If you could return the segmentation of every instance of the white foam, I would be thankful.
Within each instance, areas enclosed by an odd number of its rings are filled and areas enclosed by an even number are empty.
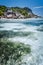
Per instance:
[[[13,19],[1,18],[0,21],[5,22],[20,22],[25,21],[23,22],[30,20],[43,20],[43,18],[32,18],[20,19]]]
[[[28,63],[27,65],[29,65],[30,62],[31,63],[33,63],[33,65],[38,65],[37,59],[40,63],[39,65],[41,65],[41,63],[43,64],[42,62],[43,61],[42,57],[43,59],[43,56],[40,54],[43,54],[43,32],[41,30],[41,32],[36,30],[41,27],[39,26],[40,27],[37,26],[27,25],[20,23],[5,23],[0,25],[4,27],[5,28],[0,28],[0,30],[11,30],[15,32],[15,31],[18,32],[18,31],[21,32],[26,33],[24,32],[29,32],[34,33],[27,36],[18,36],[11,38],[9,38],[10,41],[15,42],[16,41],[17,42],[21,42],[26,44],[30,44],[31,45],[32,53],[31,51],[32,55],[30,55],[30,57],[28,56],[29,57],[25,56],[27,57],[23,59],[28,61],[30,61],[26,63]],[[42,61],[39,60],[41,59]],[[19,22],[20,22],[20,21],[19,20]],[[35,21],[34,20],[34,22],[35,22]],[[41,57],[40,58],[40,56],[41,56]]]

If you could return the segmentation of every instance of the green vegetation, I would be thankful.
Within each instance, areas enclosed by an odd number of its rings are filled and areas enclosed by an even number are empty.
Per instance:
[[[8,62],[10,58],[10,64],[13,59],[15,62],[19,59],[22,57],[20,56],[24,56],[22,55],[27,54],[31,52],[31,50],[30,45],[25,44],[18,42],[11,42],[7,40],[0,39],[0,64],[2,65],[6,65],[7,64],[7,60]]]
[[[20,13],[26,17],[28,17],[29,9],[31,13],[31,11],[29,8],[24,8],[14,7],[16,8],[12,7],[11,9],[15,12],[19,12]],[[28,12],[27,10],[28,9]]]
[[[0,6],[0,10],[3,12],[5,12],[6,8],[6,6]]]
[[[0,16],[4,15],[4,13],[6,10],[6,6],[0,6]]]
[[[9,7],[9,10],[10,9],[14,12],[18,12],[26,17],[29,17],[28,13],[31,12],[32,14],[32,10],[31,9],[26,7],[22,8],[16,7]],[[8,7],[4,6],[0,6],[0,16],[4,15],[4,12],[6,12],[8,8]]]
[[[22,8],[18,7],[11,7],[1,6],[0,4],[0,16],[5,16],[5,11],[7,13],[8,8],[10,10],[12,10],[16,15],[18,13],[19,15],[19,13],[25,17],[23,18],[28,18],[37,17],[35,18],[40,17],[40,16],[35,15],[30,8],[26,7]],[[7,15],[7,14],[6,13],[6,15]],[[17,18],[18,18],[18,17],[17,16]]]
[[[3,11],[0,10],[0,16],[4,15]]]

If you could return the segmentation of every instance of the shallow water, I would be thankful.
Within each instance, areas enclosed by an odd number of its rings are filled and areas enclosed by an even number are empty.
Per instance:
[[[18,22],[14,21],[16,22],[9,22],[9,24],[6,20],[6,23],[1,21],[0,22],[0,32],[3,32],[4,31],[3,35],[4,33],[4,37],[8,37],[8,39],[14,42],[15,41],[23,42],[25,44],[30,44],[31,46],[32,51],[30,55],[24,56],[22,61],[26,62],[27,65],[43,65],[43,20],[27,20],[29,21],[24,21]],[[13,20],[12,19],[12,21],[13,21]],[[1,22],[2,22],[2,23],[1,24]],[[3,37],[3,36],[2,35],[2,37]]]

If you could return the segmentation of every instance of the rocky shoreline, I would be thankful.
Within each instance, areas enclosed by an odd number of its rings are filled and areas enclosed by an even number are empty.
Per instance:
[[[33,13],[31,9],[27,7],[22,8],[18,7],[12,7],[0,6],[0,18],[4,18],[11,19],[21,19],[34,18],[41,18],[41,16],[39,16]]]

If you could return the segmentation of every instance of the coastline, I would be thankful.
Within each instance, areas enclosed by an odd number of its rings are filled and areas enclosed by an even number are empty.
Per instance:
[[[34,20],[43,20],[43,18],[32,18],[20,19],[10,19],[4,18],[0,18],[0,21],[5,22],[17,22],[15,21],[19,22],[23,21]]]

